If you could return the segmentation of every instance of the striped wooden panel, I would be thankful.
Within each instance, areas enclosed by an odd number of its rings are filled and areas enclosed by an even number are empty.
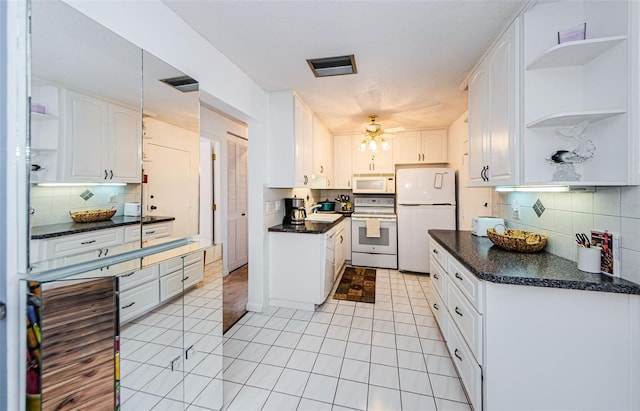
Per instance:
[[[67,285],[60,286],[58,282],[54,288],[43,287],[41,312],[42,350],[41,380],[42,388],[42,410],[76,410],[81,409],[102,410],[114,410],[114,386],[115,382],[114,341],[117,330],[117,306],[114,277],[80,282],[71,282]]]

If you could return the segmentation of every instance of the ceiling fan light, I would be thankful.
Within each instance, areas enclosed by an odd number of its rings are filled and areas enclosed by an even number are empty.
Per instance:
[[[390,144],[385,140],[387,139],[381,138],[381,146],[384,151],[385,149],[385,151],[390,149]]]
[[[373,152],[377,151],[377,142],[373,139],[372,138],[369,142],[368,146],[369,150]]]
[[[367,139],[363,139],[359,147],[359,151],[363,152],[366,151],[367,147]]]

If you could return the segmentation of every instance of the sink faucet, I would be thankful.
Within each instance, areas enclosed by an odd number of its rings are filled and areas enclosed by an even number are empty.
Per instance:
[[[316,204],[311,207],[311,212],[313,213],[317,213],[318,210],[321,206],[321,204]]]

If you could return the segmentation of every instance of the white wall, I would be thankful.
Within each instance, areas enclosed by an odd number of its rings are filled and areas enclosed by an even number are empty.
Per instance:
[[[472,218],[481,215],[491,215],[491,190],[487,188],[470,188],[467,186],[468,176],[468,124],[466,121],[468,117],[468,112],[465,112],[448,128],[448,158],[449,162],[448,166],[457,170],[457,200],[458,222],[458,229],[463,230],[471,230],[471,224]]]

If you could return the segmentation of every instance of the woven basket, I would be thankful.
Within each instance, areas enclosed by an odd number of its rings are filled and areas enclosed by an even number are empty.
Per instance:
[[[496,245],[507,250],[522,252],[537,252],[543,249],[546,245],[548,236],[529,231],[516,229],[505,228],[504,233],[498,233],[495,228],[503,224],[499,224],[492,228],[487,229],[487,234],[490,240]]]
[[[74,222],[79,223],[86,223],[95,222],[106,221],[112,218],[115,214],[117,210],[113,209],[100,209],[96,210],[92,210],[73,212],[69,212],[70,216]]]

